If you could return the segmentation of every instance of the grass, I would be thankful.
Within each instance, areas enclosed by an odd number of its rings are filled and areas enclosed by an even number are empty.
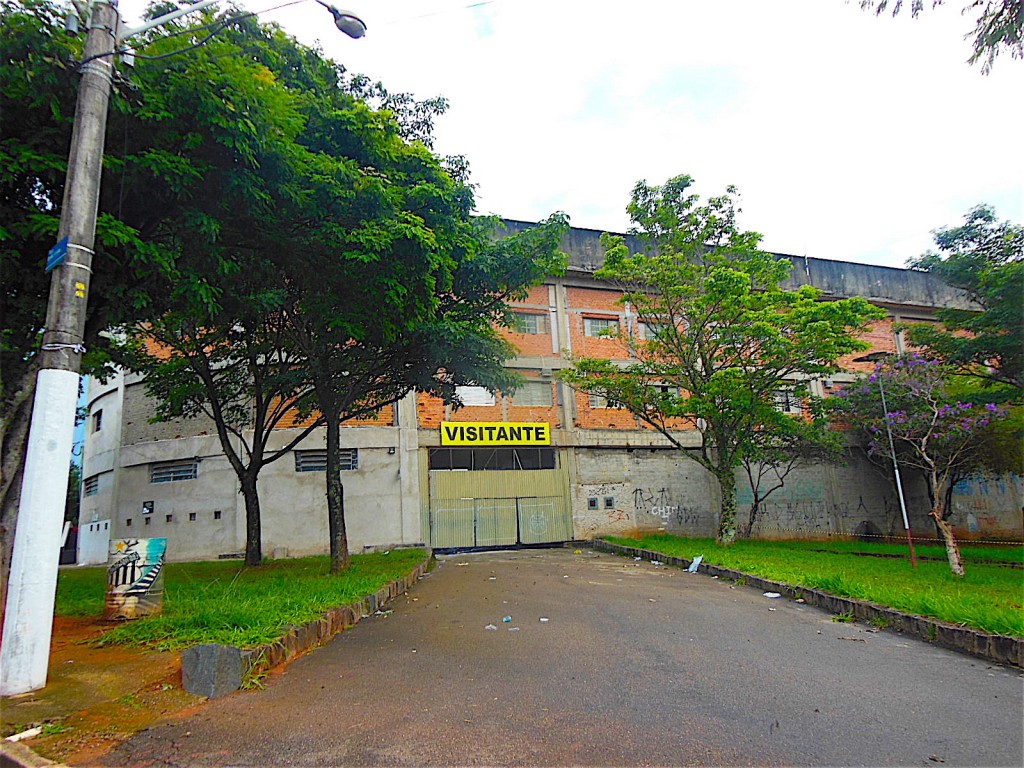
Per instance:
[[[246,648],[268,643],[284,635],[291,626],[318,619],[326,610],[356,601],[409,572],[427,556],[422,549],[399,549],[388,552],[353,556],[350,567],[340,576],[329,575],[329,557],[316,557],[270,561],[255,569],[235,561],[172,563],[165,567],[164,609],[162,615],[124,623],[97,639],[98,644],[146,645],[161,650],[176,650],[202,643],[219,643]],[[56,615],[86,617],[102,615],[107,570],[101,568],[62,569],[58,579]]]
[[[941,558],[936,560],[919,560],[917,569],[912,568],[908,560],[861,556],[857,554],[907,554],[899,545],[850,541],[787,541],[741,540],[728,547],[717,545],[713,539],[688,539],[665,534],[658,534],[639,539],[608,538],[614,543],[651,550],[665,555],[690,559],[703,553],[704,562],[801,587],[815,588],[835,595],[870,601],[912,614],[930,617],[996,634],[1024,637],[1024,570],[992,563],[1019,563],[1024,561],[1024,546],[998,547],[964,546],[963,551],[967,575],[961,579],[951,575],[942,546],[918,547],[918,556]]]

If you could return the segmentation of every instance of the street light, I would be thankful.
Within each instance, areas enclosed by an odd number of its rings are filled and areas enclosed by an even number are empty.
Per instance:
[[[358,39],[363,37],[366,31],[366,25],[361,19],[350,12],[344,10],[340,10],[320,0],[315,1],[328,10],[334,18],[336,27],[342,32],[354,39]]]
[[[205,0],[163,15],[134,28],[125,28],[117,8],[117,0],[97,0],[90,5],[75,0],[74,7],[88,26],[81,67],[82,77],[76,107],[57,245],[51,250],[46,269],[52,273],[45,329],[42,340],[9,579],[0,658],[0,694],[11,695],[36,690],[46,683],[65,499],[73,437],[89,287],[95,235],[107,115],[114,70],[113,56],[129,52],[122,44],[135,35],[191,13],[215,5],[219,0]],[[356,39],[365,35],[366,25],[352,13],[340,11],[317,0],[331,11],[338,29]]]
[[[909,551],[912,567],[916,568],[917,563],[905,501],[900,472],[895,451],[891,428],[889,421],[882,376],[878,375],[877,379],[879,387],[884,420],[887,434],[890,456],[892,461],[899,501],[908,542]],[[891,358],[893,353],[883,352],[874,352],[854,359],[855,362],[880,362]]]

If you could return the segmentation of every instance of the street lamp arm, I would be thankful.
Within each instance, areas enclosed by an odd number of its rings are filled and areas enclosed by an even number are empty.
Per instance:
[[[119,29],[116,39],[117,43],[124,42],[132,37],[155,27],[159,26],[196,11],[202,10],[217,4],[220,0],[201,0],[200,2],[160,16],[135,27]]]

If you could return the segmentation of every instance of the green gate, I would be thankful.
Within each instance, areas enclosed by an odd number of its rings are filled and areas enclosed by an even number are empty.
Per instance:
[[[429,470],[429,520],[430,544],[432,548],[456,548],[493,547],[560,542],[573,539],[573,532],[567,473],[562,468],[550,470],[468,471]]]

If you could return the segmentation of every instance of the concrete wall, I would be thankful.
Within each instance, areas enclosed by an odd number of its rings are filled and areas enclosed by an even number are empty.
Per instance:
[[[605,535],[620,535],[665,530],[693,536],[713,536],[717,530],[719,495],[715,478],[681,451],[644,448],[608,448],[580,447],[573,452],[574,465],[572,496],[574,528],[578,538],[592,538]],[[587,501],[592,498],[597,498],[598,510],[591,510]],[[605,506],[606,496],[615,499],[611,508]]]
[[[114,501],[112,537],[168,537],[168,560],[209,559],[245,552],[245,509],[235,474],[214,436],[201,436],[139,442],[121,448],[118,492]],[[358,448],[358,469],[343,471],[346,519],[350,551],[423,542],[419,519],[419,490],[415,478],[416,446],[407,446],[401,451],[401,429],[393,427],[354,427],[343,430],[343,446]],[[303,556],[328,552],[328,530],[324,472],[296,472],[294,457],[290,452],[262,469],[259,480],[263,552],[268,557]],[[161,483],[150,482],[151,464],[198,457],[198,475],[195,479]],[[299,444],[298,449],[317,449],[325,447],[325,431],[317,430]],[[271,450],[285,446],[298,432],[286,429],[274,435]],[[153,513],[143,514],[143,503],[153,501]],[[403,469],[403,461],[412,461],[411,467]],[[412,476],[403,483],[403,475]]]
[[[866,458],[861,450],[851,450],[844,465],[797,468],[786,477],[783,487],[771,493],[762,505],[752,533],[756,536],[769,537],[823,536],[835,533],[850,534],[866,531],[877,531],[884,535],[901,535],[905,530],[892,476]],[[904,473],[903,478],[911,529],[915,531],[927,530],[930,536],[934,529],[927,519],[928,506],[926,489],[920,477]],[[746,474],[742,470],[737,473],[737,515],[740,530],[746,526],[753,497]],[[762,483],[762,489],[766,490],[775,484],[775,477],[769,474]]]
[[[96,521],[110,519],[116,491],[117,476],[114,470],[117,466],[121,440],[123,377],[118,374],[104,383],[92,378],[88,378],[86,398],[88,411],[85,427],[86,439],[83,447],[82,466],[82,480],[96,478],[96,493],[88,496],[82,495],[79,514],[79,526],[83,528]],[[95,415],[102,410],[102,424],[99,432],[95,428]],[[102,558],[105,563],[106,555],[105,550]]]
[[[244,550],[244,515],[235,474],[222,452],[216,437],[204,436],[137,443],[122,448],[112,538],[150,537],[168,537],[167,557],[169,561],[192,559],[210,559]],[[198,457],[197,479],[160,483],[151,483],[150,464]],[[143,503],[153,502],[152,514],[143,514]]]
[[[967,480],[957,484],[954,490],[952,523],[967,536],[1002,536],[1019,538],[1024,536],[1024,477],[1014,474],[1003,477],[990,479],[978,478]]]

